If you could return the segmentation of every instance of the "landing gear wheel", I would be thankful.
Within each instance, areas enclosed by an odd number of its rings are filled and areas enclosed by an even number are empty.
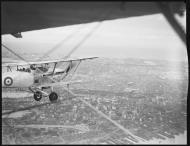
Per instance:
[[[35,94],[34,92],[34,98],[36,101],[40,101],[42,99],[42,95],[38,90]]]
[[[58,98],[58,97],[57,93],[53,92],[51,92],[49,96],[49,100],[52,102],[56,101]]]

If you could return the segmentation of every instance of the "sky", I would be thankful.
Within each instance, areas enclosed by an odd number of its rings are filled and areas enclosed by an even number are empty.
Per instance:
[[[91,30],[98,25],[99,27],[95,29],[91,36],[87,38],[87,40],[75,51],[73,53],[71,57],[93,57],[91,56],[114,58],[143,58],[148,60],[155,59],[175,61],[187,61],[187,51],[186,47],[172,28],[162,14],[155,14],[153,15],[143,16],[120,19],[112,20],[105,21],[100,24],[97,22],[85,24],[74,25],[47,29],[34,31],[23,32],[22,34],[23,38],[16,38],[10,35],[2,35],[2,43],[21,54],[24,53],[38,53],[42,56],[54,47],[54,51],[50,51],[50,57],[55,58],[61,58],[68,54],[70,50],[76,46]],[[176,16],[181,23],[184,29],[186,30],[186,17],[181,18]]]

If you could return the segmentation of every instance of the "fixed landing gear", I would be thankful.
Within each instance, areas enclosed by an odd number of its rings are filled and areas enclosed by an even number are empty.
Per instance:
[[[52,102],[56,101],[58,98],[58,96],[56,92],[51,92],[49,95],[49,100]],[[40,101],[42,98],[42,93],[38,91],[34,93],[34,98],[36,101]]]
[[[43,91],[43,89],[47,89],[50,88],[50,87],[43,87],[42,90],[38,91],[35,92],[35,91],[31,89],[31,90],[34,94],[34,98],[36,101],[40,101],[41,100],[43,96],[49,96],[49,100],[52,102],[55,102],[58,98],[58,94],[55,92],[53,92],[53,86],[52,88],[51,86],[51,92],[49,95],[48,93]]]
[[[41,92],[38,91],[34,93],[34,98],[36,101],[40,101],[42,99],[42,95]]]
[[[58,98],[58,96],[56,92],[51,92],[49,95],[49,100],[52,102],[56,101]]]

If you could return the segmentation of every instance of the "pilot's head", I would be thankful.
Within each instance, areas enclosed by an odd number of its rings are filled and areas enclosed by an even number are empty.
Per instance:
[[[36,70],[37,69],[33,66],[35,65],[30,65],[30,69],[32,70]]]

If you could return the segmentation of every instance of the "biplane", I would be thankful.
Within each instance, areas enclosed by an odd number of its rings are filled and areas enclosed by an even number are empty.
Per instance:
[[[70,86],[68,85],[72,82],[63,82],[64,79],[76,70],[81,62],[82,61],[89,59],[94,59],[98,57],[90,57],[92,58],[87,58],[67,59],[63,59],[47,61],[43,61],[16,63],[5,63],[1,66],[7,68],[7,72],[2,73],[2,88],[20,88],[24,87],[29,89],[26,91],[33,92],[33,96],[36,101],[40,101],[41,100],[43,96],[49,96],[49,100],[51,101],[55,101],[59,98],[57,93],[53,91],[53,87],[57,84],[64,84]],[[50,93],[48,94],[49,93],[42,91],[45,89],[51,89]],[[12,70],[15,66],[17,70]],[[47,82],[43,82],[44,79]],[[51,63],[51,68],[50,66]],[[47,79],[48,76],[48,81]]]
[[[173,15],[177,14],[181,16],[186,8],[186,4],[183,2],[128,2],[122,1],[98,2],[55,2],[51,1],[47,2],[17,2],[3,1],[1,6],[2,10],[2,18],[1,35],[10,34],[17,38],[22,38],[22,32],[51,28],[59,27],[77,24],[84,24],[92,22],[97,22],[101,23],[105,20],[112,20],[124,18],[136,17],[155,14],[162,13],[165,17],[176,33],[182,41],[186,44],[186,33],[177,21]],[[8,88],[13,88],[17,86],[27,86],[30,91],[34,94],[34,99],[38,101],[44,96],[49,96],[50,101],[55,101],[58,97],[57,93],[54,92],[52,87],[57,84],[62,83],[58,81],[62,81],[78,66],[75,62],[79,61],[80,62],[87,59],[93,59],[97,57],[91,57],[93,58],[71,59],[62,59],[58,60],[44,61],[24,63],[7,63],[2,65],[10,71],[2,74],[2,83],[3,87]],[[128,130],[120,124],[109,117],[94,107],[86,101],[81,98],[77,98],[80,100],[100,115],[108,120],[124,132],[134,138],[135,141],[128,139],[133,143],[143,142],[142,138],[135,135]],[[40,80],[47,79],[48,77],[51,81],[47,83],[40,83]],[[45,92],[45,88],[51,89],[49,94]],[[16,71],[12,71],[12,67],[16,67]],[[70,93],[76,96],[72,91],[67,91]],[[70,82],[61,82],[66,84],[72,83]],[[21,66],[25,66],[25,68],[18,68]],[[91,35],[89,34],[85,37],[87,38]],[[50,63],[54,66],[49,67]],[[86,40],[84,39],[81,44]],[[55,77],[57,79],[55,82]],[[93,28],[97,29],[98,27]],[[26,75],[26,79],[24,78]]]

